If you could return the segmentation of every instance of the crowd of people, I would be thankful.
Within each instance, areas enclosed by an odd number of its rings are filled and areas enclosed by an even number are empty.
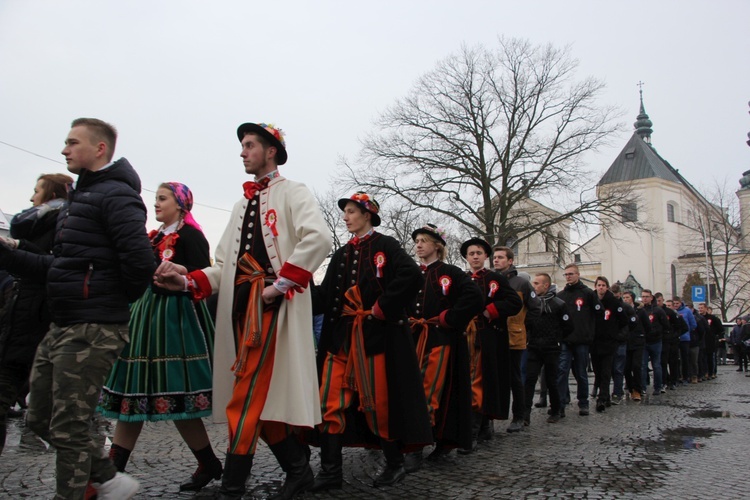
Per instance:
[[[460,246],[468,270],[446,263],[446,231],[430,223],[413,230],[415,261],[396,239],[376,231],[382,219],[377,200],[361,191],[337,201],[351,239],[332,254],[321,284],[311,278],[329,253],[331,236],[311,191],[279,174],[288,157],[283,131],[267,123],[244,123],[237,130],[245,173],[250,174],[211,262],[208,242],[192,214],[193,194],[182,182],[165,182],[157,188],[154,209],[161,226],[148,234],[138,175],[126,159],[112,160],[117,136],[114,127],[96,118],[74,120],[62,153],[75,180],[63,173],[39,176],[30,208],[12,219],[10,237],[0,239],[0,268],[14,276],[14,289],[3,295],[0,378],[0,454],[4,443],[7,410],[28,397],[27,426],[56,449],[56,499],[128,499],[138,493],[139,483],[125,472],[144,422],[171,420],[196,459],[198,468],[179,488],[192,492],[220,479],[219,498],[242,499],[259,438],[270,448],[286,476],[274,499],[290,499],[302,492],[342,488],[344,447],[381,448],[387,464],[374,478],[374,487],[392,485],[423,466],[423,449],[432,448],[426,460],[438,460],[455,449],[462,455],[473,453],[481,441],[492,439],[495,420],[511,420],[506,432],[516,433],[531,425],[532,406],[549,407],[547,423],[561,423],[571,402],[569,374],[574,373],[578,414],[587,417],[591,398],[598,413],[628,398],[641,402],[651,385],[652,396],[716,377],[717,352],[725,341],[722,321],[709,308],[644,290],[639,299],[601,276],[588,288],[574,263],[564,267],[565,287],[559,291],[547,272],[529,276],[515,269],[513,249],[473,237]],[[224,463],[216,456],[201,418],[227,423],[228,443]],[[750,325],[742,318],[730,338],[740,370],[746,370]],[[109,453],[102,453],[103,439],[88,425],[96,411],[117,421]],[[310,465],[310,447],[320,447],[320,468],[315,475]],[[313,332],[313,317],[322,325],[317,346]],[[542,382],[539,401],[533,402],[538,380]],[[207,301],[218,296],[213,314]]]

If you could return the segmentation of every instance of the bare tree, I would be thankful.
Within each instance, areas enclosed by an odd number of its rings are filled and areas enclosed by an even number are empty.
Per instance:
[[[333,254],[334,251],[342,246],[348,241],[349,237],[345,225],[342,221],[342,212],[338,206],[338,201],[341,197],[336,194],[332,188],[323,193],[315,191],[314,194],[326,224],[332,235],[332,245],[329,257]]]
[[[397,197],[410,206],[431,211],[466,228],[468,233],[486,238],[491,244],[522,239],[564,220],[583,223],[597,222],[601,214],[619,214],[627,194],[612,191],[608,197],[598,199],[592,187],[593,173],[586,169],[582,156],[606,144],[612,133],[620,129],[615,108],[596,105],[605,84],[593,78],[574,79],[577,64],[568,47],[535,46],[524,40],[501,38],[496,48],[465,48],[439,63],[436,68],[419,79],[407,97],[400,99],[376,121],[377,131],[365,139],[356,167],[346,162],[342,180],[382,197]],[[512,213],[513,207],[528,197],[555,203],[559,216],[551,218],[548,213],[526,213],[521,219]]]
[[[709,203],[703,205],[700,210],[693,212],[693,220],[688,221],[695,234],[697,245],[701,250],[694,260],[702,279],[702,284],[706,284],[710,302],[719,309],[722,320],[726,321],[740,315],[746,314],[750,308],[750,252],[746,249],[748,245],[748,235],[740,234],[741,216],[738,202],[725,181],[723,185],[717,183],[708,197]]]

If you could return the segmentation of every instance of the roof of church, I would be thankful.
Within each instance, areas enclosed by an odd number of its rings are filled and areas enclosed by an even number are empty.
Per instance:
[[[630,139],[598,183],[599,186],[619,182],[650,178],[658,178],[673,182],[681,183],[681,178],[669,164],[658,155],[652,146],[648,143],[635,131]]]

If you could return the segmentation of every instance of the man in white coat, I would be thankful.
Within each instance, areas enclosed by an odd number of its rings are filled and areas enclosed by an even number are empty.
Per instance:
[[[314,352],[310,293],[306,289],[314,272],[331,250],[331,237],[314,197],[305,185],[281,177],[276,166],[286,163],[287,155],[283,133],[274,125],[245,123],[237,131],[246,173],[254,175],[255,180],[243,184],[245,197],[237,202],[217,249],[213,267],[189,273],[182,267],[166,261],[155,272],[155,283],[166,288],[191,292],[197,300],[219,292],[217,313],[214,364],[214,409],[226,408],[226,416],[214,414],[214,419],[228,420],[229,445],[220,494],[221,500],[242,498],[259,436],[266,441],[287,475],[281,490],[274,498],[291,498],[312,486],[313,476],[305,449],[290,429],[315,426],[321,422],[319,394]]]

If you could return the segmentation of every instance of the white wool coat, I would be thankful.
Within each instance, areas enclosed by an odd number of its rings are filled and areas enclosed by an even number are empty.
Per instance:
[[[263,224],[263,239],[276,275],[289,278],[306,288],[303,293],[295,293],[291,300],[284,299],[279,312],[274,363],[267,399],[260,420],[284,422],[291,425],[311,427],[321,422],[319,388],[314,353],[311,293],[307,282],[299,282],[300,275],[312,274],[330,252],[332,240],[315,198],[305,185],[277,176],[255,199],[260,212],[260,222],[265,221],[268,210],[276,210],[278,236],[274,237],[269,226]],[[231,396],[235,377],[231,369],[236,357],[232,319],[232,307],[234,300],[236,264],[241,251],[239,247],[242,228],[247,207],[253,201],[243,198],[234,205],[231,217],[217,248],[214,266],[203,270],[211,285],[212,293],[219,293],[217,312],[213,378],[213,419],[217,422],[226,422],[225,408]]]

